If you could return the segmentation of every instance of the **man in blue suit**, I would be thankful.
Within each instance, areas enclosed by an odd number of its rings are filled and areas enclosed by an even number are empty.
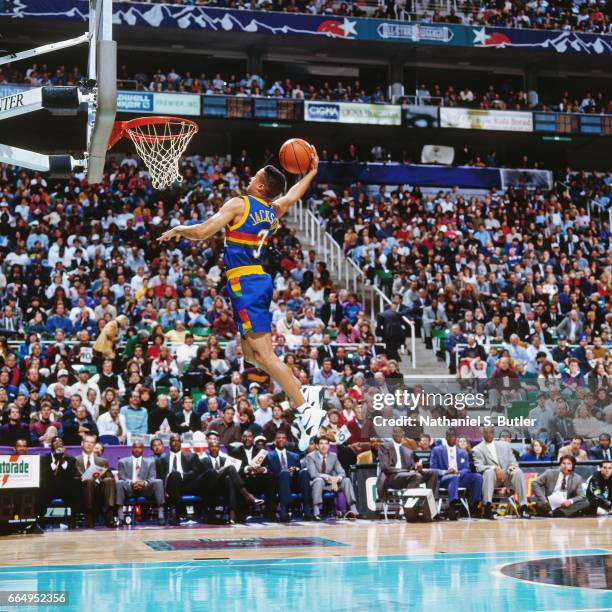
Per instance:
[[[601,433],[599,436],[599,445],[592,448],[588,451],[589,459],[597,461],[608,460],[608,461],[612,460],[611,436],[607,433]]]
[[[457,434],[453,428],[446,430],[446,444],[439,444],[433,448],[430,460],[430,469],[436,471],[440,479],[439,486],[448,490],[448,497],[450,506],[449,515],[450,520],[458,520],[459,488],[462,487],[467,489],[470,506],[475,509],[482,496],[482,475],[470,471],[469,457],[466,451],[456,446]]]
[[[276,478],[280,504],[280,521],[289,521],[288,507],[292,502],[292,491],[301,492],[304,514],[304,518],[309,521],[312,517],[312,500],[310,478],[307,470],[301,468],[299,454],[287,451],[287,436],[284,431],[278,430],[275,436],[275,450],[269,453],[267,457],[272,471]]]

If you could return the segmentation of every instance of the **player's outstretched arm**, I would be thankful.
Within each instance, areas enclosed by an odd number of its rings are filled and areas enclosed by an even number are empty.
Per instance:
[[[228,225],[230,225],[238,218],[242,216],[244,209],[244,199],[236,197],[229,200],[223,205],[219,211],[203,223],[192,225],[179,225],[163,233],[157,240],[160,242],[168,241],[174,238],[184,238],[194,241],[201,241],[209,238]]]
[[[289,190],[285,195],[279,198],[273,203],[275,207],[277,217],[282,217],[289,209],[293,205],[304,196],[312,181],[317,173],[319,160],[315,147],[311,145],[313,151],[313,155],[310,168],[308,173],[292,187]]]

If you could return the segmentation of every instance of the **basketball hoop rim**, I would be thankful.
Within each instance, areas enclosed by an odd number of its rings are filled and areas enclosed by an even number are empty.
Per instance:
[[[170,116],[153,116],[140,117],[125,121],[116,121],[109,141],[108,149],[112,148],[119,140],[126,137],[134,141],[134,136],[130,134],[130,130],[147,125],[160,125],[174,122],[183,124],[187,124],[190,128],[186,134],[191,137],[200,130],[198,126],[194,121],[185,118]],[[174,140],[181,135],[145,135],[143,134],[138,136],[138,140],[145,142],[152,142],[168,140]]]

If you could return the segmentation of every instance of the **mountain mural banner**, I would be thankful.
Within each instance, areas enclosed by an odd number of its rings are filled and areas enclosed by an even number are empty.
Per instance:
[[[612,55],[612,36],[563,31],[522,29],[431,23],[419,23],[326,15],[313,15],[260,11],[246,11],[199,6],[130,2],[114,2],[113,7],[113,22],[115,26],[146,26],[154,28],[197,29],[215,32],[252,33],[280,36],[320,36],[342,40],[357,40],[426,45],[447,45],[479,48],[516,49],[564,54]],[[87,22],[89,5],[86,0],[0,0],[0,17],[17,19],[56,19]]]

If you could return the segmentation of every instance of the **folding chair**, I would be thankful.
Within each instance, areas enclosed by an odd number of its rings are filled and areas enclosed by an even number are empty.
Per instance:
[[[461,504],[465,510],[469,519],[471,516],[469,505],[467,498],[467,489],[463,487],[459,487],[458,491],[459,493],[459,500]],[[446,505],[449,505],[448,496],[448,490],[444,488],[439,488],[438,511],[440,513],[442,509],[444,500],[446,500]]]

